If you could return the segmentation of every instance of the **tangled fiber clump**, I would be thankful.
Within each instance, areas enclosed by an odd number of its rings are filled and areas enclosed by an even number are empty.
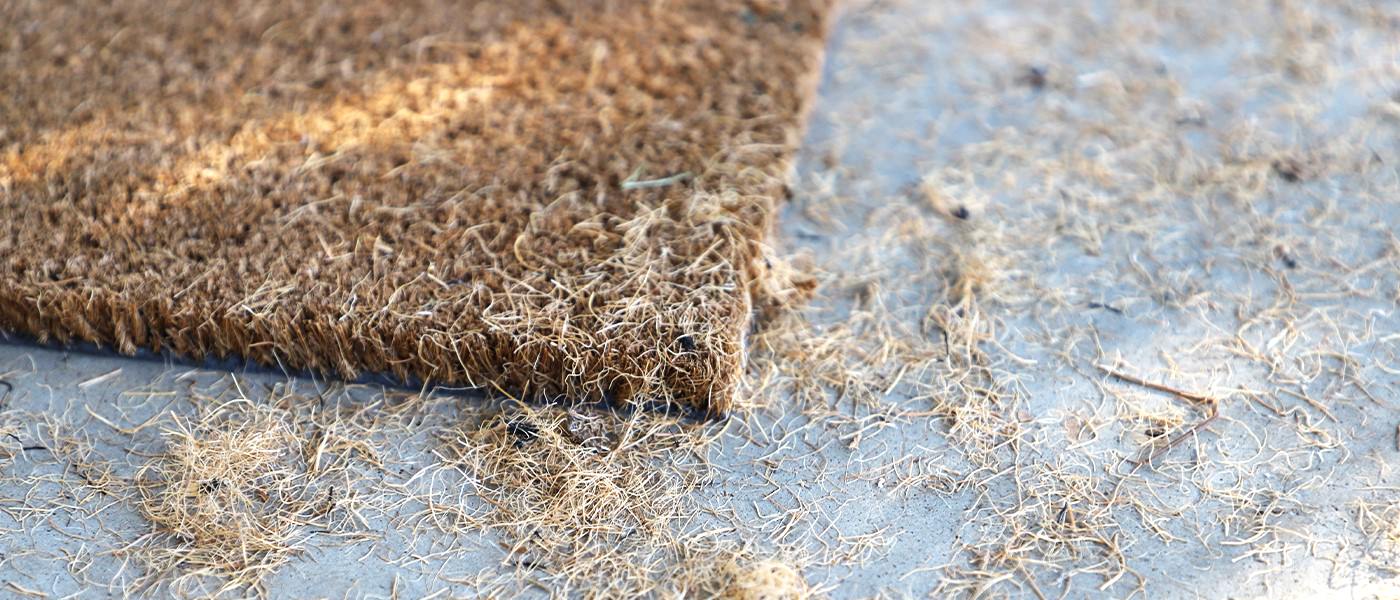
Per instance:
[[[705,482],[704,431],[683,427],[674,419],[639,411],[627,417],[519,404],[513,414],[464,424],[444,434],[438,452],[443,464],[468,474],[466,489],[487,502],[491,510],[471,517],[466,523],[437,523],[449,530],[485,528],[501,534],[514,561],[547,572],[534,574],[560,591],[581,588],[605,597],[633,597],[652,593],[687,550],[676,538],[676,526],[690,518],[687,497]]]
[[[717,414],[731,405],[752,313],[801,290],[780,280],[763,247],[813,85],[830,1],[581,1],[359,3],[246,0],[222,3],[23,2],[6,8],[8,48],[0,58],[0,113],[23,116],[0,129],[0,217],[10,225],[0,237],[0,327],[47,339],[95,341],[129,353],[145,348],[196,358],[242,356],[265,364],[354,376],[364,372],[506,390],[532,397],[679,403]]]
[[[810,595],[807,583],[798,570],[791,565],[780,561],[770,559],[758,561],[743,567],[734,564],[729,574],[731,578],[720,597],[726,600],[792,600],[806,597]]]
[[[136,545],[152,576],[178,569],[184,574],[174,582],[151,581],[181,589],[187,585],[199,590],[200,578],[211,574],[224,577],[224,591],[256,584],[299,551],[305,525],[327,526],[334,499],[321,493],[315,469],[307,462],[298,433],[287,416],[274,409],[241,402],[216,410],[195,424],[179,420],[164,433],[165,450],[142,466],[134,478],[138,509],[154,528],[142,543]]]

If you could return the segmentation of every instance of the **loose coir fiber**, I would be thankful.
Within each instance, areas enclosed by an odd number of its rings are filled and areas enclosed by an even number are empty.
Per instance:
[[[262,0],[154,2],[18,0],[0,4],[0,319],[0,327],[45,339],[92,341],[130,353],[142,347],[194,358],[241,356],[266,364],[352,376],[381,371],[406,379],[494,388],[535,397],[678,402],[720,413],[729,406],[742,365],[744,335],[756,303],[774,302],[763,246],[816,73],[830,0],[567,0],[355,2]]]

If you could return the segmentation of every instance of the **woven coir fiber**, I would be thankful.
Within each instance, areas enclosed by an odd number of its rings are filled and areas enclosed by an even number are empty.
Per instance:
[[[0,9],[0,327],[48,340],[97,342],[130,353],[142,348],[193,358],[240,356],[271,365],[351,376],[380,371],[406,380],[496,388],[537,398],[675,402],[721,413],[730,403],[742,367],[743,337],[757,303],[774,302],[763,246],[818,66],[829,0],[570,0],[350,2],[262,0],[156,2],[19,0]]]

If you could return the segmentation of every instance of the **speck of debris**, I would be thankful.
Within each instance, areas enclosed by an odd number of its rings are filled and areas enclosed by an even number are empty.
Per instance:
[[[1289,250],[1283,246],[1276,246],[1274,249],[1274,254],[1284,265],[1287,269],[1295,269],[1298,267],[1298,263]]]
[[[521,447],[535,440],[539,437],[539,430],[535,425],[521,418],[510,419],[506,424],[507,432],[515,438],[515,447]]]
[[[1048,72],[1046,67],[1040,66],[1030,66],[1025,71],[1017,80],[1020,84],[1025,85],[1035,90],[1041,90],[1045,88],[1048,82]]]
[[[1273,170],[1280,178],[1289,183],[1296,183],[1305,179],[1306,174],[1304,166],[1298,159],[1289,157],[1275,160],[1271,165]]]
[[[693,352],[696,348],[696,343],[692,336],[684,334],[677,338],[678,343],[679,343],[685,352]]]
[[[1108,304],[1097,302],[1091,302],[1086,305],[1091,309],[1103,309],[1118,314],[1124,314],[1123,310],[1117,307]]]

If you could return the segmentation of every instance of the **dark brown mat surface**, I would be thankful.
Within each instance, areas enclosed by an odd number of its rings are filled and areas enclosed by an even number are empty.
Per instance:
[[[741,372],[744,334],[765,275],[761,250],[819,63],[828,0],[740,1],[685,0],[458,2],[366,2],[202,1],[9,2],[0,9],[0,261],[0,328],[49,339],[93,341],[130,353],[141,347],[190,357],[231,356],[352,377],[364,371],[571,399],[657,399],[724,411]]]

